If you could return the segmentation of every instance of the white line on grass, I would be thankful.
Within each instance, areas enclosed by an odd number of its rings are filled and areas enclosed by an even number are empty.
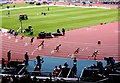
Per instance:
[[[56,6],[69,7],[75,7],[88,8],[95,8],[108,9],[112,9],[109,7],[103,7],[91,6],[92,7],[86,6],[76,6],[72,5],[68,6],[61,5],[46,5],[48,6]],[[8,8],[0,10],[1,11],[12,10],[19,9],[32,8],[40,7],[47,6],[45,5],[38,6],[34,5],[36,6],[28,6],[24,7],[12,8],[6,9]]]

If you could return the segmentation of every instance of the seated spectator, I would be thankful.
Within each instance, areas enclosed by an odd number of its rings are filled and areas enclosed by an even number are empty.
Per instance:
[[[104,76],[109,77],[109,74],[113,72],[112,68],[110,66],[106,66],[105,71],[104,70],[103,75],[106,75]]]
[[[98,61],[97,63],[97,67],[99,70],[101,74],[103,71],[103,63],[100,61]]]
[[[58,76],[59,72],[59,70],[57,66],[56,65],[53,72],[53,76],[56,77]]]
[[[61,33],[59,29],[57,29],[57,33]]]
[[[60,64],[58,68],[60,72],[61,70],[62,72],[62,66]]]
[[[111,65],[112,67],[115,63],[115,61],[113,57],[109,57]]]
[[[66,29],[62,28],[62,33],[64,37],[65,34],[65,30]]]
[[[30,31],[30,35],[33,35],[33,31]]]
[[[13,34],[14,32],[14,30],[10,29],[7,33]]]
[[[68,68],[68,64],[69,63],[65,62],[63,68]]]
[[[15,39],[18,34],[18,32],[14,32],[14,33]]]

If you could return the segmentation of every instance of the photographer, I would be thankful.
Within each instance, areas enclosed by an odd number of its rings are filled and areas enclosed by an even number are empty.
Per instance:
[[[39,55],[36,57],[37,61],[37,66],[38,64],[40,71],[41,69],[42,63],[44,62],[43,57],[42,59]]]

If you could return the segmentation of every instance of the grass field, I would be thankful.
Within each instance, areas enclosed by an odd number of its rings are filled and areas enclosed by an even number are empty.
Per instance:
[[[32,25],[34,33],[34,36],[37,36],[39,32],[43,31],[48,32],[56,32],[56,29],[59,28],[60,30],[64,27],[67,30],[75,29],[80,28],[96,25],[100,24],[101,22],[106,23],[113,22],[118,20],[118,11],[114,9],[105,9],[93,8],[89,8],[71,7],[65,7],[53,6],[49,6],[50,10],[51,11],[46,10],[48,9],[48,6],[40,6],[36,7],[36,6],[32,8],[28,8],[16,9],[11,10],[11,13],[9,17],[7,16],[6,15],[8,11],[6,10],[2,11],[2,24],[0,26],[1,27],[8,29],[12,28],[13,29],[16,31],[20,26],[19,15],[22,14],[27,14],[28,16],[28,20],[26,20],[22,21],[23,25],[23,29],[27,28],[30,25]],[[27,6],[33,6],[35,5],[31,5],[25,4],[27,5],[16,5],[16,8],[18,8],[22,6],[26,7]],[[47,15],[45,16],[41,15],[41,12],[47,12]],[[2,9],[5,9],[6,7],[6,5],[4,5]],[[27,36],[29,36],[29,34],[24,34]],[[0,18],[1,20],[1,16]],[[12,5],[11,6],[12,8]]]

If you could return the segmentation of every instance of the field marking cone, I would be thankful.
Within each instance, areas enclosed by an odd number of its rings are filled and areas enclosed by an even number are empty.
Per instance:
[[[15,42],[18,42],[18,39],[16,39]]]
[[[24,46],[28,46],[28,42],[27,44],[26,42]]]
[[[11,36],[8,36],[8,39],[11,39]]]

